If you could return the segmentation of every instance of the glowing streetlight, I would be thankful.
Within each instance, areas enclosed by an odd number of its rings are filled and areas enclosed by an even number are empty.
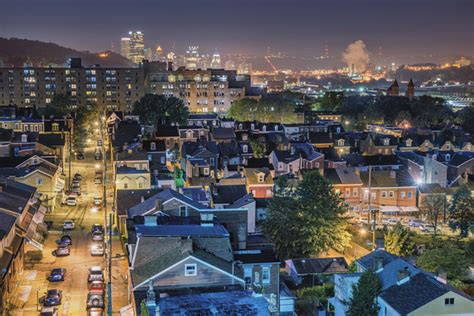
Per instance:
[[[97,122],[96,120],[94,123],[95,126],[98,126],[99,124],[98,120]]]
[[[96,164],[95,167],[97,169],[101,168],[101,165],[100,164]]]
[[[97,213],[98,210],[97,207],[92,207],[91,210],[92,213]]]

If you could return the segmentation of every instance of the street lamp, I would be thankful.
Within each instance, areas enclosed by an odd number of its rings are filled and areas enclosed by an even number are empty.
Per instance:
[[[95,168],[98,169],[102,168],[101,167],[101,165],[99,164],[95,164]]]
[[[97,207],[92,207],[91,210],[92,213],[97,213],[98,210]]]

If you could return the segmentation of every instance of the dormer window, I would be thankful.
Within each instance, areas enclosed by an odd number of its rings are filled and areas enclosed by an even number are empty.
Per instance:
[[[248,153],[248,145],[244,145],[243,144],[242,149],[244,153]]]
[[[52,126],[52,130],[56,132],[59,131],[59,127],[58,123],[53,123]]]
[[[265,180],[265,174],[263,173],[259,173],[257,176],[258,181],[259,183],[263,183]]]
[[[452,159],[451,158],[450,154],[446,154],[445,157],[445,161],[448,162]]]
[[[27,135],[26,134],[22,134],[21,137],[21,141],[22,143],[26,143],[27,141]]]
[[[262,131],[264,131],[264,133],[267,129],[266,125],[263,125],[262,127]]]
[[[275,125],[274,130],[277,131],[278,131],[278,125]]]
[[[339,139],[338,142],[338,146],[344,146],[344,139]]]
[[[341,128],[339,127],[336,128],[336,133],[339,134],[341,132]]]
[[[239,129],[242,130],[243,129],[243,125],[241,122],[239,125]]]
[[[449,150],[447,151],[451,150],[451,146],[448,142],[446,145],[446,150]]]
[[[412,142],[414,142],[410,139],[407,139],[406,142],[407,147],[412,147]]]
[[[155,142],[151,142],[150,145],[150,149],[152,150],[156,150],[156,143]]]
[[[251,125],[251,130],[254,130],[255,129],[255,125],[253,122]]]
[[[385,138],[383,141],[384,146],[388,146],[390,143],[390,139],[389,138]]]

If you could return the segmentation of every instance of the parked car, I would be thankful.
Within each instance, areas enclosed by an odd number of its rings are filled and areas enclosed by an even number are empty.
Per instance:
[[[84,154],[81,152],[77,152],[76,155],[77,160],[84,160]]]
[[[88,282],[97,281],[104,281],[104,278],[102,268],[99,266],[94,266],[89,269],[89,271]]]
[[[91,308],[88,308],[88,316],[104,316],[104,309],[99,307],[95,307]]]
[[[96,151],[94,155],[96,161],[97,160],[101,160],[102,158],[102,153],[100,151]]]
[[[104,228],[103,225],[99,224],[93,224],[91,230],[92,233],[97,232],[102,232],[102,233],[104,232]]]
[[[102,176],[98,176],[96,175],[94,179],[94,184],[102,184]]]
[[[382,224],[385,225],[393,225],[393,226],[397,224],[400,221],[394,218],[383,218],[382,220]]]
[[[420,227],[423,223],[422,221],[414,219],[410,219],[408,222],[408,225],[411,227]]]
[[[102,146],[103,143],[101,139],[100,139],[98,140],[97,141],[97,145],[98,147]]]
[[[73,181],[73,188],[76,187],[80,187],[80,180],[76,178],[74,178]]]
[[[102,204],[102,199],[101,197],[97,197],[97,196],[93,198],[93,204],[96,206],[101,206]]]
[[[87,308],[91,308],[92,307],[97,308],[95,307],[103,308],[105,307],[103,295],[97,294],[88,293],[87,300]]]
[[[90,283],[89,288],[89,293],[94,294],[104,295],[105,290],[105,286],[103,282],[99,281],[94,281]]]
[[[62,268],[54,268],[56,269],[52,269],[48,278],[49,281],[52,282],[64,281],[66,272],[66,269]]]
[[[73,192],[79,196],[81,195],[81,191],[80,187],[76,187],[78,186],[72,188],[72,192]]]
[[[103,232],[97,231],[92,233],[92,241],[102,241],[104,240],[104,236]]]
[[[82,176],[78,171],[76,174],[75,172],[74,179],[82,180]]]
[[[41,309],[40,316],[58,316],[59,314],[58,309],[56,307],[50,306],[43,306]]]
[[[93,243],[91,247],[91,255],[94,256],[103,256],[105,252],[105,249],[103,243]]]
[[[66,199],[66,205],[71,206],[76,206],[77,204],[77,198],[73,196],[68,196]]]
[[[75,226],[74,221],[72,220],[65,220],[63,223],[63,230],[73,230]]]
[[[56,306],[61,304],[62,300],[62,291],[57,289],[50,289],[52,290],[48,290],[45,294],[40,300],[43,305],[48,307],[49,306]]]
[[[70,247],[68,245],[60,244],[54,252],[54,253],[57,257],[62,256],[66,256],[70,255]]]
[[[434,226],[432,225],[423,224],[419,226],[420,230],[421,231],[427,233],[434,233],[435,231]]]
[[[58,245],[59,244],[70,246],[72,245],[72,237],[69,235],[64,235],[62,236],[56,241]]]

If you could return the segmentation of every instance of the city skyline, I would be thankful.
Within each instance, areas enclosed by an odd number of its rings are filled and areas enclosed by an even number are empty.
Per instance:
[[[327,45],[332,56],[339,58],[347,45],[358,40],[364,41],[369,52],[375,55],[380,51],[385,55],[393,57],[422,56],[473,55],[474,45],[470,38],[474,26],[469,16],[473,4],[466,0],[445,1],[441,0],[411,2],[404,0],[396,2],[367,0],[354,2],[341,0],[332,2],[324,0],[316,1],[299,0],[290,2],[282,0],[253,2],[245,0],[239,2],[206,0],[198,3],[182,0],[161,4],[144,0],[134,2],[132,9],[126,1],[103,1],[98,4],[88,0],[77,3],[48,0],[37,3],[27,0],[22,0],[3,4],[9,9],[0,11],[0,36],[24,38],[52,42],[79,50],[102,51],[111,49],[112,43],[116,52],[120,52],[120,39],[131,30],[140,30],[146,34],[145,47],[155,47],[158,43],[165,52],[173,51],[179,54],[184,53],[189,45],[199,45],[202,52],[213,53],[216,49],[222,54],[238,53],[264,55],[269,46],[274,53],[280,51],[296,56],[319,56],[324,54]],[[280,15],[286,11],[287,21]],[[180,19],[173,14],[179,10]],[[25,16],[20,21],[16,16]]]

